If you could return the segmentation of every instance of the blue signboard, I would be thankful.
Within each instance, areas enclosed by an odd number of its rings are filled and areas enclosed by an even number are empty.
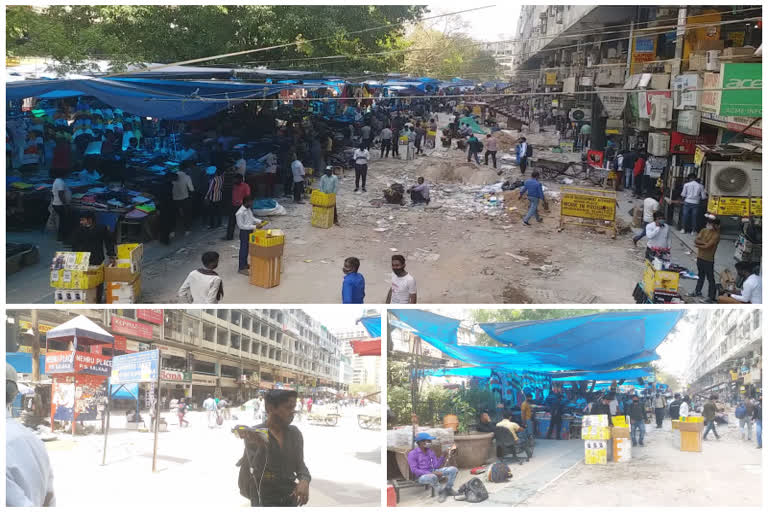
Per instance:
[[[115,385],[148,382],[156,382],[158,378],[159,358],[159,350],[151,350],[113,357],[111,384]]]

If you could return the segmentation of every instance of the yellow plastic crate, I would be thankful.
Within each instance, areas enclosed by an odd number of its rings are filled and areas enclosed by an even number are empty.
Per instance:
[[[336,194],[326,194],[319,190],[316,189],[312,191],[310,198],[310,203],[315,206],[328,207],[335,206],[336,202]]]
[[[669,271],[659,270],[655,270],[650,262],[646,259],[645,264],[645,269],[643,283],[645,289],[647,293],[652,293],[659,290],[663,291],[676,292],[678,291],[680,277],[678,273]]]
[[[315,227],[324,228],[329,228],[333,225],[334,215],[334,207],[327,207],[313,206],[312,212],[311,225]]]
[[[252,244],[263,247],[270,247],[284,244],[285,236],[281,230],[272,230],[256,229],[249,235],[249,243]]]

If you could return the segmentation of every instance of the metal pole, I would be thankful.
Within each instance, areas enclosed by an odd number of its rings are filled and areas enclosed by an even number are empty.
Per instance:
[[[161,355],[160,350],[158,350],[157,367],[157,398],[155,398],[155,411],[154,434],[154,445],[153,452],[152,471],[156,473],[157,469],[156,465],[157,459],[157,454],[158,438],[160,415],[160,405],[159,395],[160,397]]]
[[[684,46],[684,39],[686,31],[687,9],[686,7],[681,7],[678,11],[678,16],[676,36],[675,59],[673,62],[673,67],[671,77],[672,78],[680,74],[682,67],[682,62]]]
[[[38,325],[38,315],[39,311],[36,309],[31,309],[31,323],[32,337],[31,341],[32,355],[32,379],[35,384],[40,383],[40,347]]]
[[[106,417],[106,423],[104,431],[104,446],[103,451],[102,466],[106,464],[107,441],[110,422],[111,392],[111,373],[107,379],[106,391],[107,393],[107,401],[105,409]],[[114,338],[112,344],[112,356],[114,361]]]

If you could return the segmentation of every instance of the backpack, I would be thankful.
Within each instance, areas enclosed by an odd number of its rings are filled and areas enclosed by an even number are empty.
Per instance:
[[[458,490],[458,495],[456,499],[459,501],[465,501],[469,503],[478,503],[484,501],[489,497],[488,492],[481,480],[476,477],[463,484]]]
[[[491,465],[488,472],[488,480],[495,483],[506,482],[512,475],[510,467],[506,464],[502,462],[498,462]]]
[[[735,410],[735,417],[738,419],[744,419],[746,416],[746,407],[744,404],[740,404]]]
[[[533,156],[533,149],[531,144],[529,142],[526,146],[526,148],[525,157],[529,157]]]
[[[251,467],[248,460],[247,455],[244,450],[243,455],[236,464],[239,468],[238,481],[238,485],[240,493],[244,498],[251,499],[251,497],[254,493],[256,489],[256,483],[255,478],[251,472]]]

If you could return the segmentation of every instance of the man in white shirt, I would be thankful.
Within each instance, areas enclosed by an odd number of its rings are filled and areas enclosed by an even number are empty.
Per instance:
[[[690,233],[694,231],[698,231],[697,227],[700,204],[707,196],[705,189],[697,180],[697,175],[694,173],[690,173],[684,186],[681,195],[684,200],[683,207],[683,226],[680,231],[683,233]]]
[[[294,191],[294,202],[297,204],[304,204],[302,197],[304,190],[304,185],[305,169],[301,161],[295,155],[291,165],[291,169],[293,177]]]
[[[646,236],[648,236],[646,254],[646,258],[652,261],[653,259],[653,249],[670,249],[669,234],[669,226],[665,223],[662,212],[657,211],[653,215],[653,221],[646,226]]]
[[[389,153],[392,146],[392,142],[393,134],[392,130],[386,125],[380,132],[381,146],[381,151],[380,158],[389,157]],[[384,154],[386,149],[386,155]]]
[[[362,191],[366,193],[366,184],[368,167],[368,163],[370,156],[369,152],[364,142],[359,148],[355,149],[353,156],[355,163],[355,187],[354,192],[358,192],[360,188],[360,182],[362,177]]]
[[[370,125],[366,124],[361,129],[362,143],[361,147],[366,149],[370,148],[372,130]]]
[[[6,507],[41,507],[56,506],[53,482],[53,472],[45,446],[32,430],[25,427],[17,419],[11,418],[6,410],[6,448],[5,452],[6,464]],[[15,399],[18,393],[17,374],[15,370],[10,364],[6,363],[6,404],[11,404]]]
[[[207,413],[208,425],[210,429],[216,427],[216,422],[218,415],[218,408],[217,403],[211,394],[208,394],[206,399],[202,405],[204,409]]]
[[[755,273],[755,264],[747,262],[737,262],[736,269],[740,277],[744,278],[741,294],[736,294],[726,293],[718,298],[718,303],[723,304],[762,304],[762,285],[760,276]]]
[[[249,266],[248,262],[249,246],[249,238],[253,230],[264,226],[266,223],[255,217],[253,213],[253,199],[249,196],[245,196],[240,207],[235,215],[237,225],[239,229],[240,247],[238,273],[245,275],[249,275]]]
[[[190,273],[178,291],[178,295],[182,302],[196,304],[217,304],[224,296],[222,280],[215,271],[219,262],[219,254],[215,252],[211,251],[203,254],[202,259],[203,267]]]
[[[60,172],[57,178],[54,180],[52,188],[52,200],[51,205],[58,217],[57,242],[64,242],[69,234],[70,221],[69,214],[69,204],[71,200],[71,192],[63,178],[64,173]]]
[[[173,202],[177,216],[181,217],[185,230],[185,234],[189,236],[190,230],[190,225],[191,215],[189,214],[188,207],[190,193],[195,191],[191,177],[183,170],[192,166],[190,161],[186,161],[182,163],[182,169],[178,171],[172,185],[172,196]],[[174,221],[174,226],[177,224]]]
[[[417,304],[417,290],[415,280],[405,269],[405,258],[401,255],[392,255],[392,272],[391,286],[386,299],[386,304]]]
[[[659,202],[650,195],[643,200],[643,222],[642,231],[633,238],[633,242],[636,246],[639,240],[646,236],[646,228],[649,223],[653,222],[653,214],[658,211],[660,206]]]

